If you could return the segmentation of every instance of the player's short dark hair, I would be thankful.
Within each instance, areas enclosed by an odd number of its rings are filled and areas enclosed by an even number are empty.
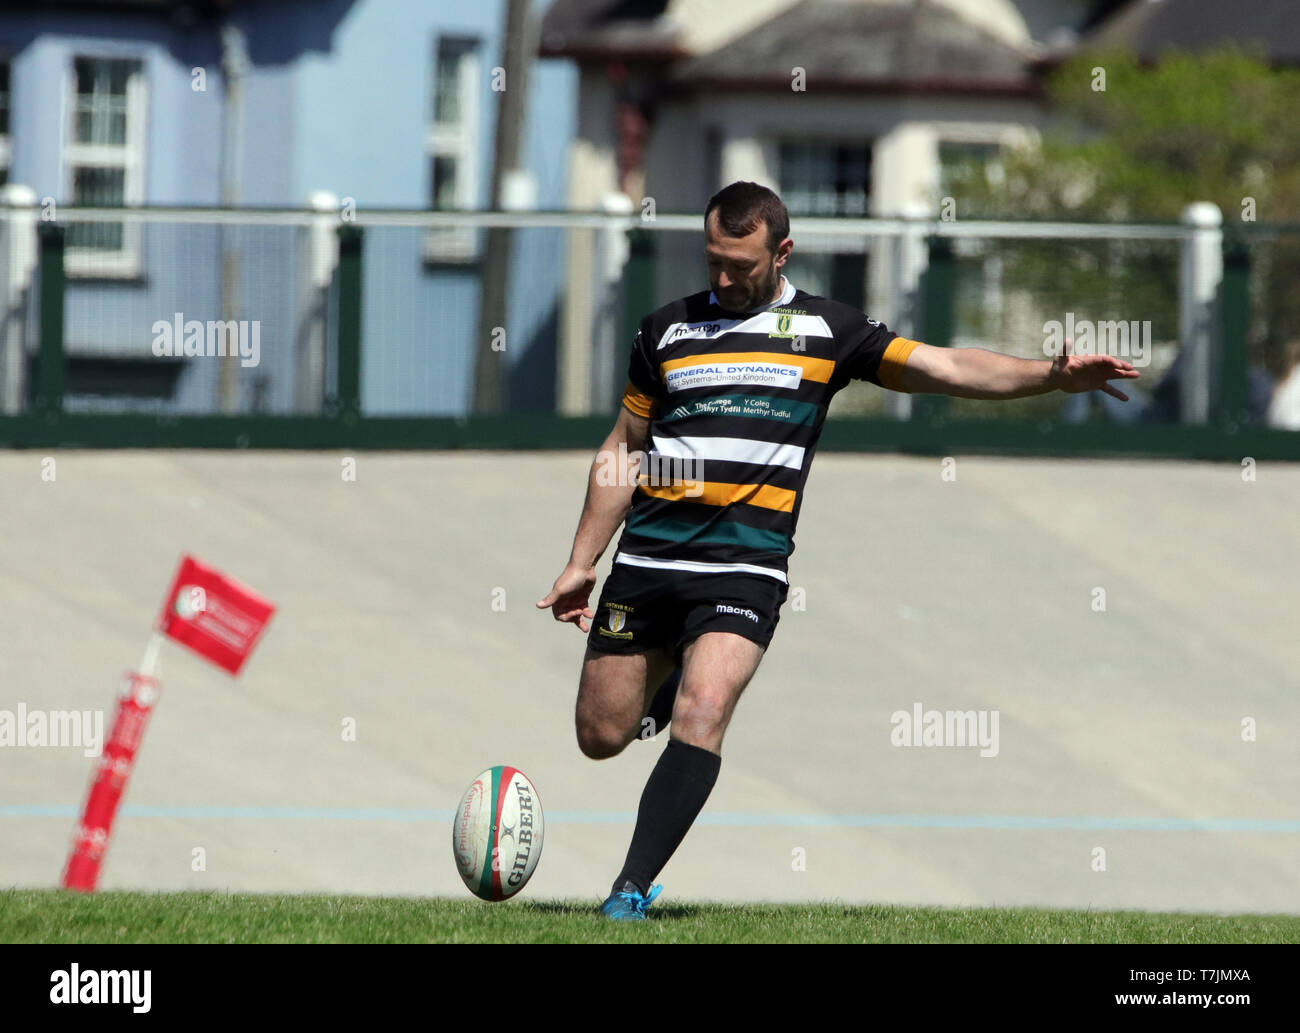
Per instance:
[[[711,198],[705,212],[706,233],[710,214],[717,208],[720,229],[725,235],[739,237],[747,236],[756,230],[760,221],[767,226],[767,249],[774,253],[779,245],[789,234],[789,217],[786,207],[777,194],[768,188],[753,182],[739,181],[726,186]]]

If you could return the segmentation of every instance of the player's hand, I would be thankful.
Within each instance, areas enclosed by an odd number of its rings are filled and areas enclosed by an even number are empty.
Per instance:
[[[1051,383],[1057,388],[1068,393],[1077,393],[1099,389],[1121,401],[1129,401],[1128,396],[1107,382],[1114,379],[1136,379],[1140,374],[1131,364],[1108,355],[1095,354],[1085,355],[1072,355],[1072,339],[1068,338],[1064,342],[1064,349],[1053,360],[1049,376]]]
[[[575,623],[584,634],[588,632],[595,612],[588,606],[589,596],[597,581],[595,567],[585,568],[570,564],[557,579],[550,593],[536,604],[539,609],[550,607],[556,621]]]

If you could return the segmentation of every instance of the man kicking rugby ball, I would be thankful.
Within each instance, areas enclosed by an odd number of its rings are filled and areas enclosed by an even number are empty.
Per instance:
[[[705,212],[705,252],[711,289],[672,301],[643,319],[632,345],[628,381],[617,422],[594,461],[570,559],[548,595],[536,604],[588,635],[575,709],[578,745],[593,760],[615,757],[646,729],[652,734],[671,720],[671,736],[643,790],[631,846],[601,912],[614,919],[640,920],[662,887],[652,885],[695,821],[718,778],[723,737],[737,703],[771,641],[788,588],[787,562],[813,454],[832,397],[852,380],[865,380],[890,390],[1006,400],[1060,390],[1072,393],[1099,389],[1127,401],[1108,381],[1138,377],[1132,365],[1109,356],[1060,354],[1052,360],[1023,360],[984,350],[937,348],[898,336],[854,307],[798,290],[781,272],[792,251],[787,210],[775,192],[757,184],[737,181],[713,196]],[[625,525],[596,609],[588,607],[597,563],[621,522]],[[629,476],[609,477],[610,464],[640,453],[647,462]],[[688,474],[663,478],[646,467]]]

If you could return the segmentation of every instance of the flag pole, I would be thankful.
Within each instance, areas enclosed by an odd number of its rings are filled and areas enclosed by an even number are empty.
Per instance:
[[[146,677],[153,678],[155,674],[164,637],[161,631],[155,626],[146,647],[138,673]]]
[[[156,625],[148,641],[138,670],[127,672],[127,685],[120,693],[110,736],[92,778],[61,881],[63,888],[84,892],[95,892],[121,797],[125,791],[148,720],[157,701],[160,688],[156,675],[164,636]]]

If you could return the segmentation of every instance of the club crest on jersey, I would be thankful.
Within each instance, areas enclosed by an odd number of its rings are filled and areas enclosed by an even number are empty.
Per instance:
[[[780,313],[777,319],[776,330],[769,332],[769,338],[793,338],[795,335],[791,333],[792,317],[790,313]]]
[[[619,611],[610,611],[608,619],[608,625],[610,630],[617,633],[622,630],[626,622],[626,614]]]

